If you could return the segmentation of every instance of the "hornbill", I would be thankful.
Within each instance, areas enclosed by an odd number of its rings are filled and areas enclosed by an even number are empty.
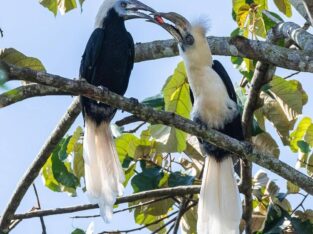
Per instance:
[[[92,84],[114,92],[121,95],[125,93],[127,88],[134,61],[134,43],[131,34],[126,30],[124,22],[126,19],[141,18],[149,19],[152,17],[139,10],[151,12],[155,12],[153,9],[136,0],[104,0],[100,8],[96,17],[95,28],[89,39],[82,57],[80,68],[80,78]],[[113,206],[117,196],[122,194],[123,189],[124,175],[115,146],[110,127],[110,122],[114,116],[117,110],[110,106],[90,99],[85,97],[81,97],[81,103],[85,125],[83,148],[83,153],[85,164],[85,180],[87,193],[91,202],[99,205],[101,215],[107,223],[112,217]]]
[[[170,13],[154,13],[155,17],[153,23],[157,23],[169,32],[175,39],[178,43],[179,50],[185,64],[189,83],[194,99],[194,103],[192,112],[193,120],[205,127],[214,129],[239,140],[243,140],[243,135],[241,121],[241,116],[237,106],[236,92],[229,76],[221,63],[215,60],[213,62],[211,51],[206,38],[206,22],[200,21],[193,24],[189,23],[184,17],[176,13]],[[230,153],[209,143],[199,139],[204,153],[206,157],[198,207],[198,218],[197,229],[199,234],[224,234],[239,233],[239,226],[241,218],[242,210],[241,202],[234,172],[232,160]],[[175,25],[164,22],[163,18],[168,20]]]

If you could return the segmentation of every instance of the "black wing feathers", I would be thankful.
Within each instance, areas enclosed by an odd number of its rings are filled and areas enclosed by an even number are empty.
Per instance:
[[[237,103],[237,99],[235,90],[231,80],[228,74],[225,69],[219,61],[215,60],[213,60],[213,65],[212,67],[214,71],[218,74],[223,81],[225,85],[229,96],[233,101]]]
[[[80,69],[80,78],[84,78],[85,79],[90,83],[92,83],[92,79],[94,70],[96,65],[96,63],[102,50],[102,47],[104,42],[105,32],[103,29],[98,28],[93,31],[87,43],[84,53],[82,57]]]

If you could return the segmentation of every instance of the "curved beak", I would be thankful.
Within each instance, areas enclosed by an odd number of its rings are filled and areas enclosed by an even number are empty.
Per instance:
[[[155,16],[154,17],[153,21],[149,20],[149,21],[157,24],[163,28],[168,32],[174,37],[177,42],[183,43],[184,37],[187,34],[191,27],[191,25],[187,19],[179,14],[174,12],[165,13],[159,12],[155,12],[151,14]],[[163,21],[163,18],[169,21],[175,25],[172,25]]]
[[[124,15],[124,19],[126,20],[138,18],[143,18],[149,20],[154,19],[148,14],[154,14],[156,11],[152,8],[137,0],[128,0],[128,4],[126,8],[126,14]],[[140,12],[142,11],[146,11],[148,13]]]

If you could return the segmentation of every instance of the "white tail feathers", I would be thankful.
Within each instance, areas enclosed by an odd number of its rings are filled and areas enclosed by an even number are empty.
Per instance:
[[[229,157],[218,163],[213,157],[206,157],[203,180],[202,181],[201,189],[198,208],[198,219],[197,228],[198,234],[239,234],[239,228],[242,212],[241,202],[237,185],[234,175],[233,165],[231,157]]]
[[[85,171],[86,190],[91,203],[98,203],[100,209],[100,213],[106,223],[112,218],[114,204],[117,196],[121,196],[123,192],[123,183],[125,179],[123,170],[120,164],[117,152],[115,146],[109,123],[107,122],[103,122],[97,126],[95,122],[86,116],[85,121],[84,151]]]

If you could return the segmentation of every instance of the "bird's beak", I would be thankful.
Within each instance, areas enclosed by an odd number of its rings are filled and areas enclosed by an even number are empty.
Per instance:
[[[191,25],[188,20],[179,14],[174,12],[165,13],[159,12],[155,12],[151,14],[155,16],[154,17],[153,21],[149,21],[157,24],[162,27],[172,35],[178,43],[183,43],[184,39],[184,36],[187,34],[191,27]],[[163,21],[163,18],[169,21],[175,25],[172,25]]]
[[[156,11],[152,8],[148,6],[137,0],[129,0],[126,9],[126,14],[124,15],[124,19],[126,20],[138,18],[143,18],[149,20],[153,20],[153,16],[152,18],[149,14],[154,14]],[[147,14],[143,12],[140,11],[146,11],[147,13]]]

